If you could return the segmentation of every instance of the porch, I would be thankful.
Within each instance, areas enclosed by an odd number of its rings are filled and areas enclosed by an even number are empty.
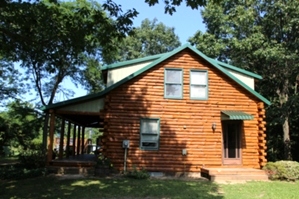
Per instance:
[[[215,182],[234,182],[239,181],[237,182],[244,181],[268,181],[268,176],[265,171],[261,170],[262,169],[244,168],[238,167],[232,168],[234,167],[231,167],[227,168],[201,168],[201,173],[202,177],[208,178],[210,181]]]

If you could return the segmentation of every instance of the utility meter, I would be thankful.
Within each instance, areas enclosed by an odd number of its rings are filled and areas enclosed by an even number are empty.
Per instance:
[[[127,147],[128,149],[130,144],[129,140],[123,140],[122,147],[126,149]]]

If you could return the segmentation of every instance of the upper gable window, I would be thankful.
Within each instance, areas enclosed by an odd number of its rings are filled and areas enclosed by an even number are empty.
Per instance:
[[[165,83],[164,88],[164,94],[165,98],[169,98],[182,99],[183,87],[183,80],[182,76],[183,74],[182,69],[165,69],[164,78],[165,79],[164,82]]]
[[[191,99],[195,99],[206,100],[208,97],[208,72],[206,71],[191,70],[190,73],[190,97]]]

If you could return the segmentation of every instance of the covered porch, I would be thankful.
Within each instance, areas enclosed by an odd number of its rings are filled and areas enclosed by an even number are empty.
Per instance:
[[[47,106],[44,110],[46,114],[47,127],[45,125],[46,134],[44,131],[44,140],[47,144],[47,155],[46,164],[49,166],[75,166],[79,167],[86,166],[86,167],[93,166],[96,159],[96,154],[89,148],[95,145],[96,151],[99,147],[99,140],[95,143],[90,142],[92,139],[87,134],[86,129],[96,128],[99,132],[103,127],[104,123],[101,116],[104,105],[104,99],[93,95],[91,95]],[[53,139],[56,134],[59,139]]]

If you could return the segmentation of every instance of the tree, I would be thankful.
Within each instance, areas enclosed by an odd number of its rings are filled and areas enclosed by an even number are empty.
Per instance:
[[[284,145],[284,159],[291,159],[291,150],[290,145],[293,144],[292,136],[298,136],[293,127],[294,115],[296,109],[298,109],[298,95],[297,86],[299,82],[299,59],[298,55],[299,37],[299,2],[295,0],[289,0],[285,1],[279,0],[275,1],[267,0],[250,0],[246,1],[238,0],[224,0],[218,4],[212,3],[208,3],[205,9],[202,13],[204,21],[207,27],[207,33],[197,32],[189,41],[209,56],[216,58],[258,73],[262,75],[265,79],[257,83],[257,89],[265,96],[271,99],[272,104],[267,110],[268,132],[271,139],[272,130],[281,128]]]
[[[175,29],[170,27],[165,26],[163,23],[157,23],[157,18],[150,22],[149,18],[142,21],[142,22],[140,27],[136,27],[120,44],[118,47],[118,52],[116,57],[116,61],[122,61],[134,59],[147,56],[159,54],[171,51],[181,45],[178,36],[174,32]]]
[[[60,92],[69,95],[73,92],[62,87],[61,84],[68,76],[75,84],[82,83],[84,75],[87,75],[86,71],[89,71],[86,64],[91,57],[95,58],[99,61],[109,60],[111,54],[115,49],[115,43],[122,38],[131,30],[132,18],[138,14],[135,10],[130,10],[126,13],[122,15],[122,10],[111,1],[107,1],[107,3],[102,6],[94,2],[89,2],[85,0],[79,0],[72,2],[62,2],[47,0],[34,2],[26,2],[6,1],[0,9],[0,38],[2,42],[0,50],[0,54],[7,59],[14,61],[20,61],[22,67],[26,69],[26,73],[31,79],[39,96],[42,105],[52,104],[55,100],[55,95]],[[111,20],[114,16],[115,20]]]
[[[167,0],[169,1],[164,1],[165,5],[165,13],[168,13],[172,15],[177,10],[175,9],[178,5],[179,7],[183,1],[184,0]],[[207,4],[208,0],[185,0],[186,5],[192,8],[193,9],[198,9],[199,6],[205,6]],[[159,3],[159,0],[146,0],[144,1],[150,5],[150,6],[154,6],[154,5]],[[214,2],[218,2],[218,0],[211,0]]]
[[[8,61],[2,61],[4,60],[0,58],[0,106],[4,106],[4,102],[6,102],[6,100],[12,98],[16,98],[16,96],[17,94],[22,92],[22,91],[21,87],[25,84],[20,84],[21,81],[22,83],[22,79],[20,78],[20,74],[14,67],[13,63]]]
[[[25,149],[30,146],[32,140],[39,135],[41,131],[42,121],[41,113],[37,112],[32,105],[26,102],[22,102],[19,99],[8,104],[8,110],[0,112],[0,150],[2,150],[2,146],[9,146],[22,147]]]

